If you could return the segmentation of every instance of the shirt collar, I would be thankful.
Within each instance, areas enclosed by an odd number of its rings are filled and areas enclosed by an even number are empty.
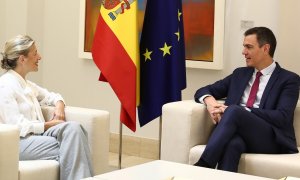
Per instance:
[[[19,74],[15,71],[13,70],[8,70],[7,73],[8,73],[17,79],[18,83],[19,81],[20,83],[24,89],[25,87],[26,89],[27,83],[27,81]]]
[[[263,75],[267,75],[272,74],[272,73],[275,69],[276,68],[276,64],[274,60],[273,60],[272,64],[265,68],[260,71],[262,74]],[[258,72],[257,68],[256,70],[255,68],[255,75],[256,73],[257,72]]]

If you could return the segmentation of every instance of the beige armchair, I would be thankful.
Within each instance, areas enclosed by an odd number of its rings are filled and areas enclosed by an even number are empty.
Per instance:
[[[167,104],[163,106],[162,115],[162,130],[161,159],[188,164],[194,164],[200,157],[204,149],[213,127],[213,124],[209,118],[205,106],[195,102],[192,100],[186,100]],[[282,154],[278,155],[266,154],[243,154],[240,160],[239,168],[238,172],[242,173],[278,179],[287,176],[300,177],[300,153],[295,154]],[[294,125],[297,141],[298,148],[300,151],[300,102],[299,100],[295,112]]]
[[[0,180],[5,180],[59,180],[59,163],[54,160],[45,160],[23,161],[19,161],[19,132],[16,126],[0,124]],[[66,121],[76,121],[82,124],[88,133],[88,138],[91,151],[95,174],[105,173],[108,169],[109,145],[109,113],[106,111],[68,106],[66,109]],[[49,119],[54,109],[53,107],[44,107],[42,108],[45,119]]]

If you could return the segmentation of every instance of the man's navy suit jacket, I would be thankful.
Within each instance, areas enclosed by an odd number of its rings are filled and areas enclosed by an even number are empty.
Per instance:
[[[262,96],[259,108],[251,108],[251,113],[253,113],[262,119],[268,122],[272,127],[276,136],[276,141],[283,147],[283,153],[293,153],[298,152],[294,130],[293,126],[294,112],[299,96],[300,77],[294,73],[281,68],[277,62],[276,67],[271,76],[267,84]],[[254,72],[254,68],[248,67],[242,67],[234,70],[232,74],[223,79],[212,84],[199,89],[195,95],[195,101],[199,103],[199,98],[207,94],[212,95],[216,99],[226,98],[225,105],[239,105],[245,89]]]

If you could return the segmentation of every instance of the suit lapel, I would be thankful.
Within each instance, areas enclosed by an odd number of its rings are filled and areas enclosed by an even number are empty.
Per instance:
[[[248,83],[250,80],[253,74],[254,70],[254,68],[250,69],[249,69],[245,77],[245,79],[243,83],[240,84],[242,84],[241,89],[242,92],[240,93],[243,94],[245,89],[248,84]]]
[[[237,91],[236,97],[237,97],[235,101],[235,104],[240,104],[241,99],[248,84],[248,83],[250,80],[253,74],[254,70],[252,67],[250,70],[249,68],[244,77],[244,78],[243,82],[242,80],[239,87]]]
[[[278,78],[279,74],[280,74],[280,70],[281,68],[278,63],[276,63],[276,67],[273,72],[267,84],[262,96],[259,108],[263,108],[266,102],[268,95],[270,92],[274,84]]]

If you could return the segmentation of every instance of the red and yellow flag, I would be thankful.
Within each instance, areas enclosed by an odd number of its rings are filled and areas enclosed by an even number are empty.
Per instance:
[[[103,0],[94,37],[92,49],[92,55],[95,63],[101,72],[99,80],[106,81],[109,83],[116,94],[121,103],[121,108],[120,121],[133,131],[136,131],[136,107],[139,101],[139,59],[138,40],[137,17],[137,0]]]

